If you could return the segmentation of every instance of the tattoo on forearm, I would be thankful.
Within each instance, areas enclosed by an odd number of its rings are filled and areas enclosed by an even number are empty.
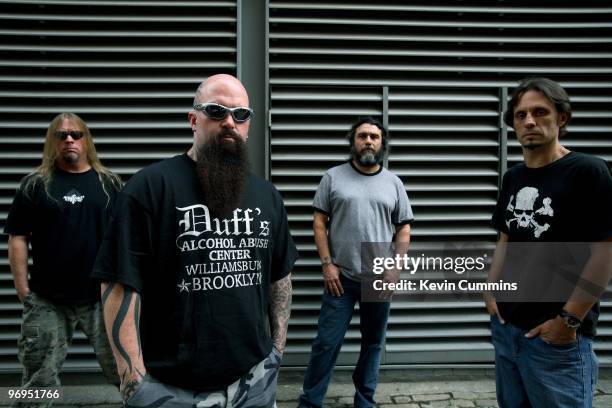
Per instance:
[[[124,358],[128,366],[128,373],[132,371],[132,363],[130,358],[127,352],[123,347],[120,340],[120,329],[123,322],[128,312],[133,292],[124,286],[124,295],[116,317],[113,323],[112,328],[112,338],[115,346],[120,355]]]
[[[125,385],[123,389],[123,397],[124,401],[127,401],[135,392],[138,386],[141,382],[142,381],[133,380],[129,380]]]
[[[120,391],[125,402],[132,396],[143,380],[146,372],[142,359],[142,349],[140,341],[140,324],[141,302],[140,295],[132,289],[120,284],[113,285],[105,289],[102,296],[106,303],[105,312],[108,324],[108,330],[120,373],[121,380]]]
[[[114,288],[116,284],[116,282],[110,282],[101,297],[101,302],[103,306]]]
[[[143,355],[142,354],[142,348],[140,347],[141,343],[140,336],[140,296],[136,294],[136,298],[134,310],[134,318],[136,331],[138,346],[139,344],[139,356]]]
[[[272,339],[273,344],[282,352],[286,342],[287,331],[291,308],[292,294],[292,289],[291,276],[289,275],[284,278],[276,282],[271,285],[269,298],[270,304],[270,323]]]
[[[137,376],[136,378],[127,379],[128,377],[127,368],[122,376],[122,385],[121,394],[124,401],[127,401],[135,392],[139,386],[143,382],[144,374],[137,369],[135,369]]]

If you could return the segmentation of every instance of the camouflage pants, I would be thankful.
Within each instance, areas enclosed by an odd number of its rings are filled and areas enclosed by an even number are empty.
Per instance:
[[[248,373],[232,384],[227,389],[214,392],[198,393],[193,391],[164,384],[147,375],[145,379],[134,395],[125,404],[126,408],[154,407],[169,408],[275,408],[278,372],[281,361],[281,355],[274,349],[266,358],[250,369]]]
[[[23,308],[23,320],[20,337],[18,341],[19,359],[23,366],[22,388],[39,387],[55,387],[60,386],[59,373],[72,340],[75,328],[79,327],[85,333],[93,347],[98,361],[108,382],[117,386],[120,382],[111,348],[106,335],[100,302],[92,304],[73,306],[56,304],[38,296],[32,292],[24,299]],[[23,403],[13,406],[20,407],[49,407],[51,403]]]

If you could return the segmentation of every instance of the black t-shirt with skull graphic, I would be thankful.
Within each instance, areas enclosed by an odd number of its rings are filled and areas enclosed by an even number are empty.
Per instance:
[[[498,230],[507,234],[510,242],[597,242],[612,237],[612,178],[609,167],[604,160],[576,152],[571,152],[559,160],[540,168],[529,168],[523,163],[517,165],[508,170],[504,176],[499,197],[492,219],[493,226]],[[498,306],[503,317],[517,326],[526,329],[530,329],[547,320],[556,316],[563,306],[563,303],[540,302],[518,303],[500,302]],[[585,335],[594,336],[600,306],[596,304],[586,317],[579,331]]]

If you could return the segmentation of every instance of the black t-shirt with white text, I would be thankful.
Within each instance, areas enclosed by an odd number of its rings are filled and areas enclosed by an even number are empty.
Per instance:
[[[492,220],[493,226],[498,230],[507,234],[510,242],[557,242],[561,243],[598,242],[612,237],[612,177],[605,161],[591,156],[575,152],[571,152],[565,156],[546,166],[539,168],[529,168],[523,163],[517,165],[508,170],[503,179],[502,187]],[[530,329],[557,315],[562,309],[564,302],[526,302],[520,303],[500,302],[498,305],[501,315],[510,322],[526,330]],[[598,302],[586,316],[578,332],[590,337],[594,336],[599,312]],[[506,254],[506,259],[511,258],[527,257],[525,253],[519,254]]]
[[[290,274],[298,253],[289,233],[286,212],[280,195],[271,184],[250,174],[240,204],[227,219],[216,219],[205,205],[194,162],[185,154],[148,166],[129,181],[119,196],[117,207],[94,268],[94,277],[104,281],[117,281],[138,291],[141,296],[140,334],[145,367],[155,377],[165,383],[196,390],[212,390],[223,389],[243,375],[270,352],[272,346],[268,326],[268,285]]]
[[[100,284],[90,278],[93,264],[115,201],[116,188],[111,182],[105,183],[107,194],[103,191],[97,172],[92,169],[82,173],[69,173],[56,168],[48,187],[48,195],[41,178],[35,175],[26,176],[17,192],[7,219],[5,233],[26,236],[30,242],[33,264],[29,271],[30,275],[29,288],[36,294],[53,301],[64,304],[83,304],[97,301],[100,297]],[[38,177],[32,189],[24,190],[24,182],[32,177]]]

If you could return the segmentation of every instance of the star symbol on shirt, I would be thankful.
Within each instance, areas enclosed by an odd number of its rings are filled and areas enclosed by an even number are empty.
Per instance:
[[[185,291],[189,292],[189,285],[191,285],[191,283],[187,283],[184,278],[180,284],[177,284],[177,287],[180,288],[180,292],[178,293]]]

